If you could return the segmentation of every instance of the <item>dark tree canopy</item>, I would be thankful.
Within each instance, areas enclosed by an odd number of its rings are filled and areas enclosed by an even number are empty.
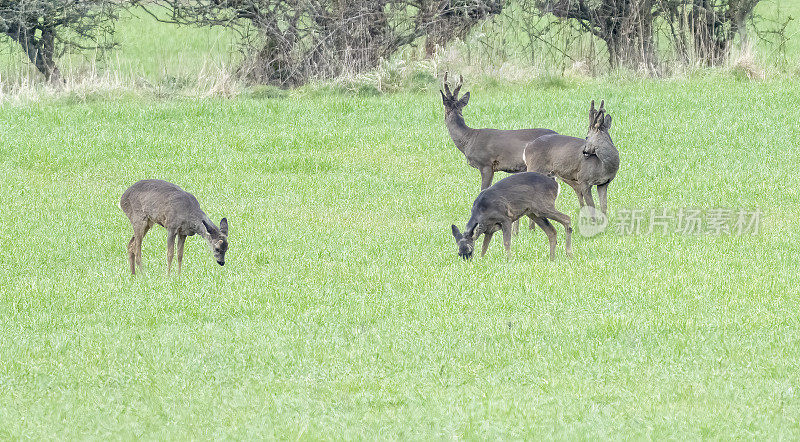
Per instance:
[[[595,1],[573,0],[541,1],[539,7],[562,19],[574,19],[579,27],[604,41],[608,49],[610,65],[614,68],[622,64],[651,66],[654,62],[652,25],[653,13],[653,0],[633,0],[629,1],[607,0]]]
[[[658,45],[655,41],[659,34],[666,36],[667,46],[684,62],[695,60],[707,65],[717,65],[724,61],[738,33],[742,40],[746,40],[747,22],[753,15],[753,10],[760,0],[531,0],[522,0],[529,10],[536,9],[542,14],[551,14],[559,19],[568,20],[581,31],[590,33],[606,43],[611,67],[626,66],[634,69],[657,70],[658,58]]]
[[[61,76],[55,60],[66,51],[72,49],[107,49],[113,45],[108,38],[113,31],[113,25],[117,17],[115,11],[124,5],[124,1],[106,0],[0,0],[0,31],[12,41],[18,43],[33,65],[49,80],[59,80]]]
[[[303,83],[313,78],[328,78],[375,68],[381,60],[389,57],[403,47],[427,36],[426,48],[432,48],[464,34],[483,19],[502,11],[504,0],[215,0],[154,0],[140,4],[158,20],[181,24],[207,26],[222,26],[236,30],[243,37],[247,59],[242,68],[248,76],[257,81],[289,86]],[[168,17],[150,9],[154,5],[165,6],[169,12]]]
[[[410,2],[419,13],[417,17],[420,29],[424,30],[426,55],[432,55],[437,46],[442,47],[456,38],[464,39],[472,28],[481,21],[502,12],[504,4],[503,0],[486,1],[464,0],[419,0]]]

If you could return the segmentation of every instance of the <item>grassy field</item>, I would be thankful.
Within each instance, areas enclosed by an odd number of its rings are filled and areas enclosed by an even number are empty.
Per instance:
[[[513,257],[507,260],[498,237],[485,258],[459,260],[449,225],[464,226],[481,180],[447,136],[437,85],[425,74],[404,91],[387,95],[367,86],[352,94],[324,84],[290,91],[243,87],[232,100],[184,92],[236,65],[236,57],[223,55],[235,39],[219,31],[168,27],[139,14],[125,19],[118,30],[119,50],[102,64],[76,57],[63,62],[78,78],[90,71],[124,77],[124,87],[64,91],[0,101],[0,407],[0,439],[218,439],[639,438],[706,439],[800,439],[800,220],[800,176],[797,172],[799,84],[796,80],[798,24],[789,26],[788,74],[750,82],[722,71],[698,71],[670,80],[548,78],[513,84],[496,79],[466,79],[472,99],[463,114],[471,127],[548,127],[567,135],[584,136],[590,99],[605,99],[614,120],[611,134],[621,154],[622,166],[608,193],[613,228],[591,239],[574,233],[572,260],[564,256],[561,227],[557,260],[550,263],[544,233],[524,230],[513,242]],[[225,215],[231,223],[226,267],[217,266],[200,237],[188,238],[183,274],[166,276],[165,231],[158,226],[144,239],[144,272],[132,279],[125,260],[131,225],[117,205],[124,189],[143,177],[169,179],[196,195],[215,222]],[[761,231],[753,235],[618,235],[613,227],[625,209],[720,209],[761,209]],[[37,78],[14,52],[0,57],[0,79]],[[577,220],[577,197],[565,187],[556,205]],[[761,5],[794,16],[799,6],[782,0]],[[776,56],[763,46],[757,56],[768,65]]]
[[[448,139],[438,92],[364,96],[301,89],[276,98],[159,99],[133,94],[0,105],[0,164],[4,175],[0,198],[0,438],[300,438],[643,438],[799,438],[800,430],[800,322],[797,145],[798,83],[786,81],[745,82],[713,76],[671,81],[544,81],[521,85],[466,85],[473,95],[464,117],[473,127],[544,127],[583,137],[589,98],[604,99],[614,119],[612,133],[623,163],[608,195],[612,214],[623,208],[759,208],[764,212],[760,234],[741,236],[620,236],[611,231],[590,239],[574,235],[573,260],[563,256],[563,229],[556,262],[549,262],[543,233],[523,231],[513,244],[513,259],[507,260],[498,239],[484,258],[460,261],[448,226],[466,222],[480,179]],[[165,276],[165,231],[157,226],[144,241],[145,272],[131,279],[124,254],[131,227],[117,204],[124,189],[141,178],[164,178],[194,193],[213,220],[227,215],[231,226],[226,267],[218,267],[198,237],[188,239],[183,275]],[[575,217],[578,199],[566,188],[557,207]]]

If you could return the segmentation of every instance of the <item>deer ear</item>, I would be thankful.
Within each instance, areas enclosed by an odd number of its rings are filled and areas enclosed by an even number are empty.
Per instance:
[[[220,230],[222,234],[227,236],[228,232],[228,223],[226,218],[222,218],[220,222]]]
[[[451,225],[452,233],[457,242],[458,241],[463,237],[457,226],[453,225]]]
[[[458,102],[459,107],[463,107],[466,106],[469,100],[470,94],[470,92],[468,92],[463,95],[463,96]]]
[[[604,127],[607,131],[610,127],[612,122],[612,118],[611,115],[606,115],[603,124],[603,129]]]
[[[204,220],[202,222],[208,234],[213,234],[215,230],[213,226],[208,223]]]

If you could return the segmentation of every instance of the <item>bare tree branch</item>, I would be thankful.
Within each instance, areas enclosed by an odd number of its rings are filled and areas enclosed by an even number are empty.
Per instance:
[[[13,42],[19,44],[33,65],[50,81],[60,81],[61,74],[55,62],[60,55],[72,49],[94,49],[103,50],[112,48],[115,44],[109,39],[113,31],[118,9],[125,6],[127,2],[110,0],[0,0],[0,31]]]
[[[146,4],[141,5],[159,20],[180,24],[204,26],[220,26],[236,30],[242,37],[246,59],[241,71],[253,80],[287,86],[300,84],[314,78],[329,78],[372,69],[403,47],[411,45],[425,37],[426,51],[430,54],[437,45],[442,46],[453,39],[465,36],[470,29],[482,20],[502,11],[505,0],[216,0],[154,0],[150,3],[168,8],[169,16],[163,17],[149,10],[150,6]]]

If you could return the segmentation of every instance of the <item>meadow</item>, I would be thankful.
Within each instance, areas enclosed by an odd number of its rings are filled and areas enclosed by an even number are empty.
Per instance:
[[[448,138],[437,84],[390,94],[345,92],[329,87],[244,92],[235,98],[167,96],[127,90],[0,103],[0,340],[0,439],[44,439],[254,439],[605,438],[736,439],[800,438],[800,264],[797,156],[800,84],[786,77],[753,82],[725,74],[700,72],[681,79],[589,78],[533,79],[523,83],[466,82],[472,98],[463,115],[471,127],[547,127],[568,135],[585,136],[589,99],[604,99],[614,122],[610,132],[622,158],[620,172],[608,190],[612,223],[623,209],[760,209],[760,231],[744,235],[620,234],[612,229],[590,239],[574,233],[572,259],[564,257],[561,227],[557,259],[550,263],[544,233],[522,229],[508,260],[497,237],[484,258],[459,260],[449,225],[465,225],[480,179]],[[166,276],[165,231],[156,226],[144,240],[144,271],[132,279],[125,260],[131,225],[117,205],[123,190],[141,178],[164,178],[195,194],[210,217],[231,222],[226,266],[218,267],[200,238],[187,239],[183,273]],[[556,207],[577,219],[577,197],[564,187]]]

